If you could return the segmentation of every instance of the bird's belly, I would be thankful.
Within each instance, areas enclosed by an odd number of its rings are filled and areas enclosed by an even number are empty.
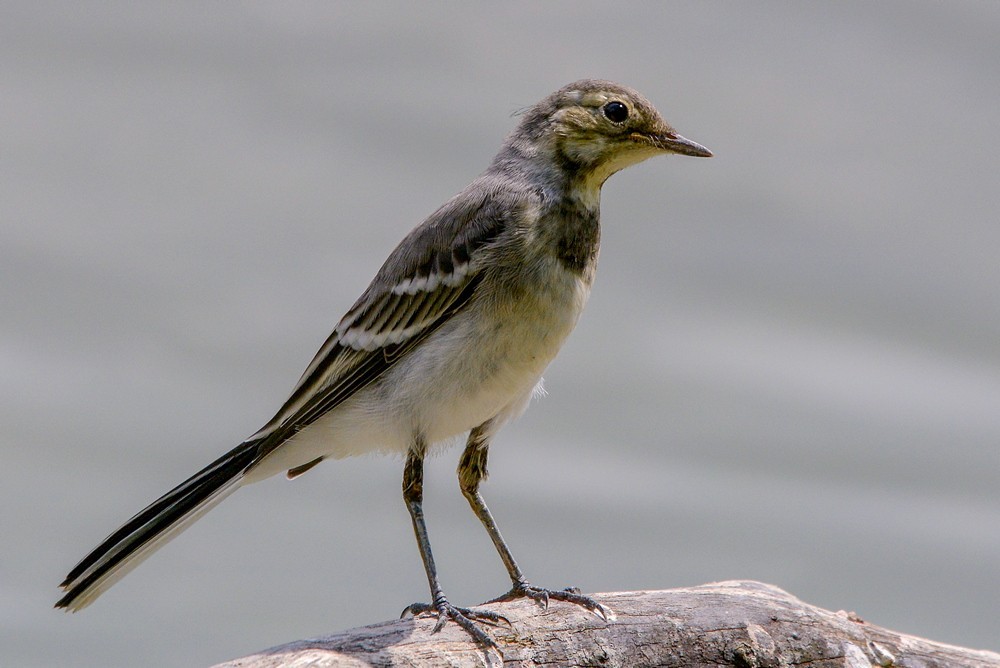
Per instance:
[[[544,370],[555,356],[576,323],[582,304],[574,298],[565,301],[547,300],[544,309],[530,317],[498,319],[488,324],[474,315],[478,312],[473,309],[458,315],[384,378],[381,384],[392,399],[389,403],[398,406],[400,418],[429,443],[441,441],[462,433],[495,417],[504,420],[517,416],[526,405]]]

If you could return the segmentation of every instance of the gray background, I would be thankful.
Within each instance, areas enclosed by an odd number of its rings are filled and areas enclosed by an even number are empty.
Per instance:
[[[105,5],[21,2],[0,9],[0,522],[0,664],[13,666],[204,665],[289,640],[386,619],[428,594],[399,490],[401,461],[369,458],[325,464],[294,483],[276,479],[242,490],[79,615],[53,612],[57,582],[84,553],[141,507],[257,429],[278,407],[314,351],[404,233],[481,171],[516,120],[511,113],[584,75],[616,79],[641,89],[683,134],[714,149],[713,160],[656,159],[617,176],[603,190],[604,245],[596,291],[577,331],[547,374],[548,395],[497,440],[485,494],[528,576],[539,584],[597,591],[673,587],[733,578],[764,579],[824,608],[853,610],[871,622],[953,643],[1000,650],[1000,183],[1000,4],[984,2],[583,4],[336,6],[265,2],[196,8],[170,3]],[[430,463],[426,511],[446,591],[456,603],[476,603],[506,589],[505,573],[457,490],[454,449]]]

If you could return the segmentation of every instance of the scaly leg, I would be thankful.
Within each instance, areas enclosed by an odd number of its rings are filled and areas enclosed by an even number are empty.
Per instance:
[[[402,617],[408,613],[415,615],[433,613],[437,615],[437,622],[432,632],[437,633],[450,618],[471,635],[474,640],[482,646],[500,651],[495,642],[476,625],[477,621],[496,626],[502,623],[510,624],[508,620],[499,614],[488,611],[477,611],[453,606],[447,600],[440,586],[423,515],[422,508],[423,461],[425,449],[423,443],[418,442],[408,455],[403,475],[403,496],[410,513],[419,550],[423,561],[432,597],[433,603],[414,603],[403,610]]]
[[[511,578],[512,586],[510,591],[494,600],[508,600],[520,597],[530,597],[546,608],[550,599],[560,600],[580,605],[608,621],[614,615],[610,610],[593,599],[579,593],[579,589],[549,590],[537,587],[528,583],[512,555],[479,491],[480,482],[488,476],[486,469],[489,441],[491,434],[490,423],[488,422],[472,430],[458,467],[458,473],[461,490],[490,537]]]

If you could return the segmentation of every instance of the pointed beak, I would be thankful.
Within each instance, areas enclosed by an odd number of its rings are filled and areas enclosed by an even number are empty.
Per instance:
[[[679,154],[697,157],[712,157],[713,155],[711,151],[705,147],[680,135],[673,132],[668,132],[660,134],[640,135],[642,139],[650,143],[657,148],[666,151]]]

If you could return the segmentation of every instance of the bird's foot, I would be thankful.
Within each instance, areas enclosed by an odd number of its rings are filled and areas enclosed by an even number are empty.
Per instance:
[[[522,581],[514,585],[510,591],[490,602],[508,601],[513,599],[526,597],[535,600],[546,610],[550,600],[559,600],[579,605],[601,618],[606,622],[613,621],[615,617],[613,611],[590,597],[582,594],[578,588],[572,587],[561,590],[551,590],[538,587]]]
[[[426,614],[436,614],[437,622],[431,633],[436,633],[440,631],[448,620],[454,621],[470,635],[479,645],[488,650],[493,649],[502,656],[502,652],[494,641],[476,623],[480,623],[492,626],[504,625],[511,627],[510,621],[502,615],[491,611],[456,607],[452,605],[443,596],[436,599],[435,603],[415,603],[408,606],[401,612],[401,618],[409,613],[415,617]]]

